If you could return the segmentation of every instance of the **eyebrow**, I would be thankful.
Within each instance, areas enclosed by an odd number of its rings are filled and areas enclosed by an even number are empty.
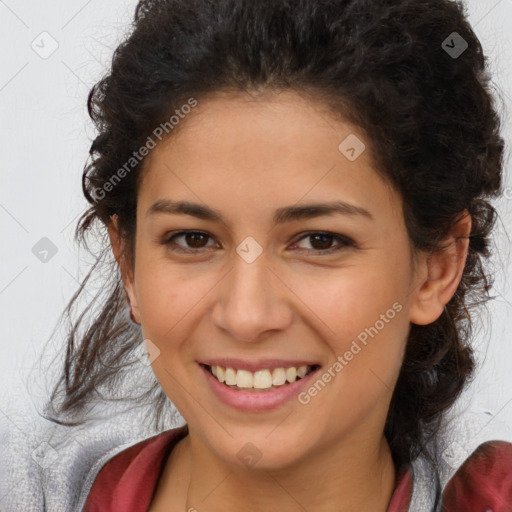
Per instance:
[[[350,216],[362,216],[374,221],[374,218],[368,210],[359,206],[347,203],[343,201],[334,201],[332,202],[318,203],[313,203],[302,205],[295,205],[283,207],[276,209],[273,219],[273,225],[281,224],[297,220],[328,216],[335,214],[340,214]],[[201,204],[185,201],[173,201],[169,199],[160,199],[153,203],[147,212],[147,216],[158,214],[184,214],[193,216],[200,219],[220,222],[225,223],[221,213],[217,210]]]

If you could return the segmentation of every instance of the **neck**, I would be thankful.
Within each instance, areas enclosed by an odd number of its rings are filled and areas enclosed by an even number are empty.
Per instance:
[[[288,468],[273,470],[250,467],[234,467],[220,460],[206,448],[195,434],[191,433],[180,442],[171,453],[163,478],[167,489],[166,511],[201,510],[206,509],[210,512],[234,512],[240,510],[260,510],[264,509],[297,512],[306,510],[347,512],[355,510],[371,510],[377,512],[386,512],[395,486],[395,469],[388,443],[383,437],[373,448],[364,443],[344,442],[329,446],[328,450],[319,452]],[[178,506],[169,508],[171,501]]]

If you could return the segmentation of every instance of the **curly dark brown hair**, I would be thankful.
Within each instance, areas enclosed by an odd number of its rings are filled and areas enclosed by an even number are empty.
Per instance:
[[[97,224],[104,237],[97,262],[66,309],[68,314],[101,261],[109,263],[105,274],[112,279],[100,311],[87,320],[88,309],[71,325],[62,375],[48,404],[56,422],[66,424],[63,415],[82,411],[103,386],[108,392],[121,369],[134,363],[130,356],[139,331],[128,318],[125,291],[105,233],[116,214],[120,232],[127,243],[126,261],[133,266],[137,193],[144,159],[111,188],[105,185],[146,141],[149,135],[192,97],[199,100],[216,91],[241,91],[252,92],[290,89],[303,92],[360,128],[371,143],[379,171],[401,195],[407,230],[413,247],[419,251],[440,251],[446,235],[465,209],[471,214],[472,222],[467,259],[460,284],[440,317],[430,325],[411,325],[404,361],[390,406],[385,433],[398,467],[418,456],[435,431],[444,413],[455,401],[475,370],[471,347],[472,329],[470,310],[488,300],[493,278],[483,265],[490,256],[489,243],[497,214],[489,200],[501,194],[504,145],[487,65],[480,42],[466,19],[465,7],[461,2],[442,0],[149,0],[139,1],[131,33],[114,52],[111,70],[88,94],[88,111],[99,132],[90,149],[91,160],[83,171],[83,192],[90,206],[77,225],[75,237],[87,247],[86,234]],[[157,429],[167,398],[157,381],[153,387]],[[459,56],[446,50],[448,37],[461,37],[468,46]],[[57,406],[59,390],[64,398]]]

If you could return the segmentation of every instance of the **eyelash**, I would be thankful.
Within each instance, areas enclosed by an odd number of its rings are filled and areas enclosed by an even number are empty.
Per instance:
[[[303,234],[292,243],[295,244],[306,238],[318,235],[325,236],[341,243],[341,247],[337,247],[322,250],[308,249],[301,249],[307,253],[314,253],[317,255],[327,255],[339,252],[346,247],[356,247],[354,241],[344,236],[329,232],[317,231],[311,231]],[[188,234],[200,234],[211,238],[209,234],[199,231],[190,230],[186,231],[180,231],[165,237],[161,243],[174,252],[190,254],[201,252],[205,248],[195,249],[185,249],[175,244],[174,240],[179,237]]]

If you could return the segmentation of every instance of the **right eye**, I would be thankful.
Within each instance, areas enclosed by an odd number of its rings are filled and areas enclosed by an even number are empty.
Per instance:
[[[162,244],[168,246],[169,249],[176,252],[191,253],[197,253],[201,249],[205,247],[202,242],[211,237],[206,233],[199,231],[180,231],[175,233],[171,233],[171,236],[167,235],[162,242]],[[189,248],[185,248],[174,241],[184,236],[185,243],[193,245]]]

